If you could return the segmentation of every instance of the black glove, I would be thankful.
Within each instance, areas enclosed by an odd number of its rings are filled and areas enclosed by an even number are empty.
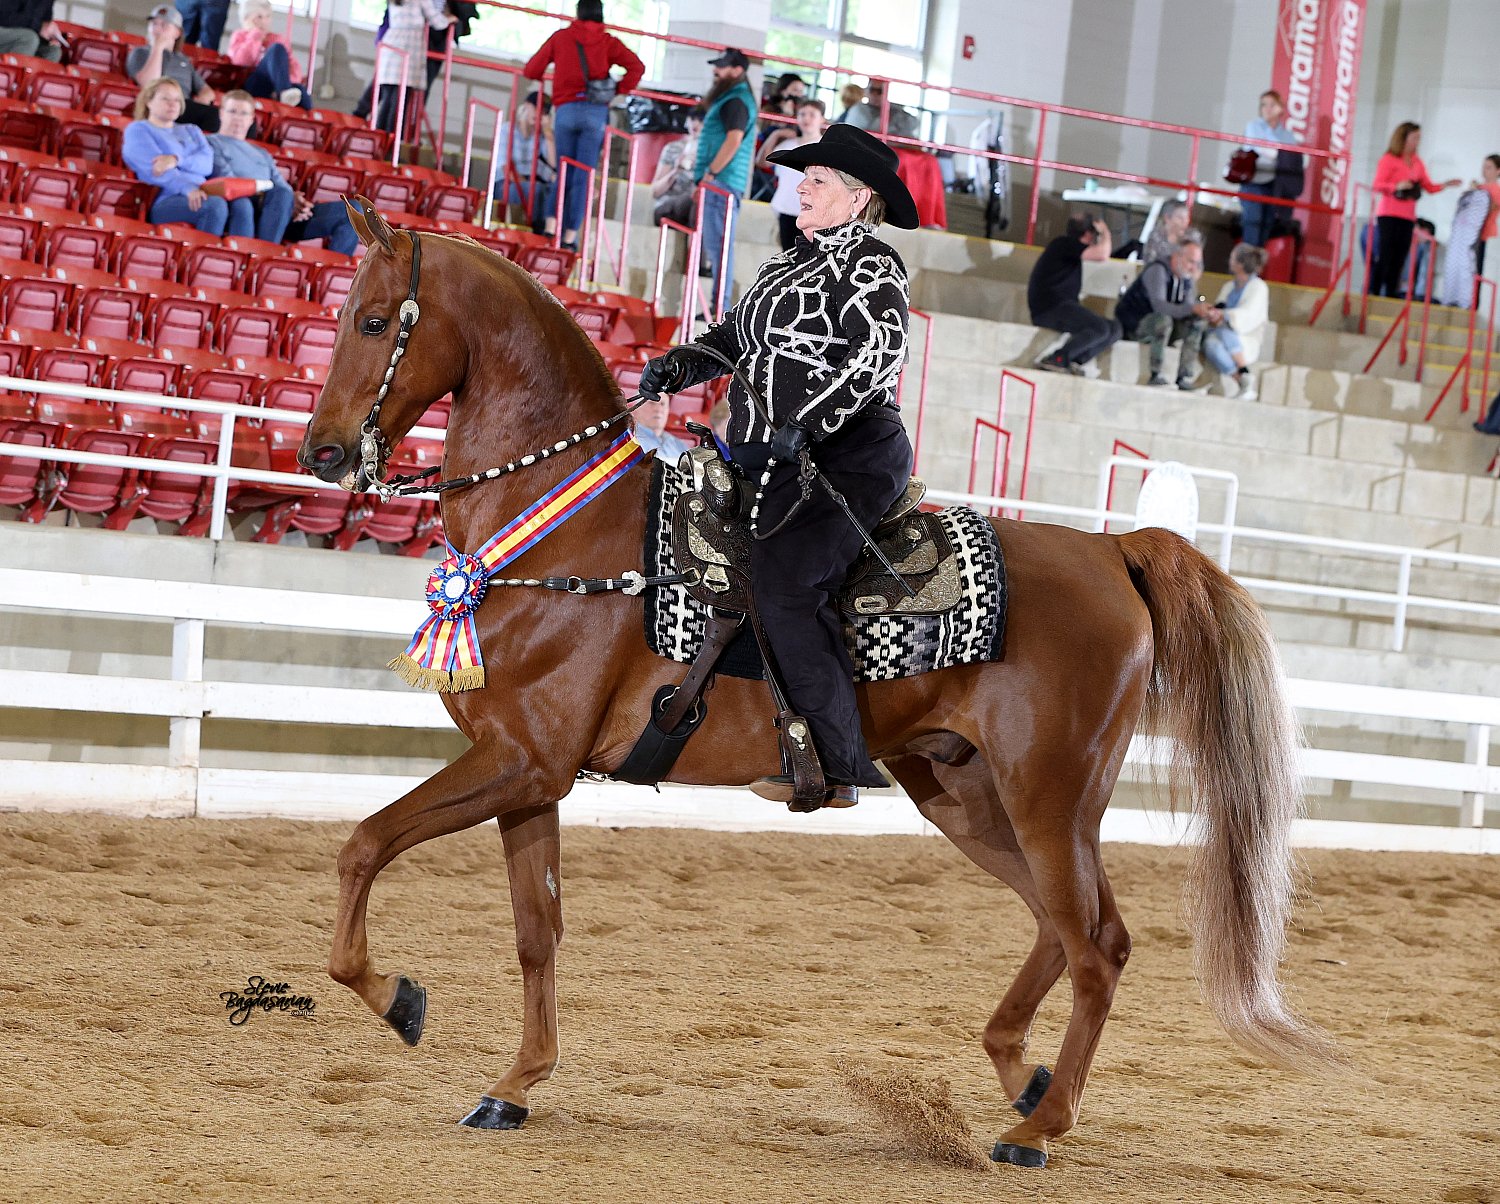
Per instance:
[[[810,439],[807,430],[790,421],[775,431],[770,446],[770,456],[780,463],[785,463],[797,460],[801,452],[809,445]]]
[[[686,385],[688,370],[686,357],[669,352],[651,359],[646,364],[639,381],[638,392],[643,396],[653,401],[658,400],[663,393],[676,393]]]

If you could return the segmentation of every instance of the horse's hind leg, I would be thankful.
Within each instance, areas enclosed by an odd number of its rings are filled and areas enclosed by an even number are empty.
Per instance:
[[[415,1045],[420,1038],[425,1008],[425,991],[400,974],[377,974],[370,964],[366,925],[369,891],[378,873],[402,852],[435,837],[461,831],[493,817],[507,805],[496,774],[494,752],[476,745],[414,790],[362,821],[345,843],[338,856],[340,891],[328,971],[333,978],[354,990],[375,1013],[388,1021],[408,1045]]]
[[[476,1108],[460,1122],[468,1127],[500,1129],[519,1128],[528,1115],[528,1090],[551,1075],[559,1059],[555,983],[556,952],[563,935],[561,899],[559,810],[557,804],[501,815],[498,820],[505,848],[515,924],[517,952],[523,976],[524,1002],[522,1042],[512,1065],[489,1089]]]
[[[942,766],[943,783],[938,782],[931,763],[919,757],[888,758],[885,763],[926,817],[971,861],[1014,889],[1032,912],[1037,926],[1035,942],[1013,983],[1000,1002],[984,1031],[984,1046],[1008,1096],[1024,1115],[1034,1109],[1051,1076],[1046,1067],[1025,1060],[1029,1032],[1040,1006],[1066,966],[1062,945],[1039,899],[1032,874],[997,795],[988,766],[977,755],[963,767]]]

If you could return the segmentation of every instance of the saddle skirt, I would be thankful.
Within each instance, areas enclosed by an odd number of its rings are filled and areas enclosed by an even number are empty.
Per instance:
[[[875,533],[882,550],[916,594],[912,598],[868,550],[854,564],[839,598],[846,642],[858,682],[893,680],[956,665],[1001,659],[1007,596],[1002,553],[992,525],[969,507],[955,507],[934,514],[916,510],[920,485],[903,500],[907,511],[894,521],[885,520]],[[654,654],[683,663],[692,661],[703,641],[709,607],[742,612],[747,608],[751,536],[742,522],[721,520],[710,502],[707,487],[697,490],[690,464],[716,460],[711,453],[695,451],[680,464],[654,464],[644,560],[647,575],[686,574],[692,582],[647,592],[645,638]],[[736,676],[758,677],[764,673],[751,640],[747,648],[731,649],[719,671]]]

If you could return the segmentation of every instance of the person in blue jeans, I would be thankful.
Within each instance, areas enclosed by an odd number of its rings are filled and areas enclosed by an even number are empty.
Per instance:
[[[176,0],[175,6],[182,17],[184,41],[217,52],[219,48],[229,8],[229,0]]]
[[[553,70],[554,131],[558,173],[564,173],[564,160],[571,160],[596,170],[608,121],[609,102],[590,100],[590,85],[610,78],[611,67],[622,66],[625,75],[614,83],[614,96],[625,96],[638,84],[645,71],[641,60],[603,27],[603,0],[578,0],[575,20],[551,36],[523,67],[522,74],[526,79],[541,80],[550,64]],[[563,247],[576,250],[578,234],[587,207],[589,178],[585,172],[571,166],[566,169],[566,186],[560,199]]]
[[[729,307],[733,280],[733,247],[738,208],[749,184],[754,150],[752,127],[754,116],[754,94],[746,78],[749,61],[744,52],[732,47],[710,61],[715,82],[701,103],[705,111],[703,128],[698,141],[695,179],[705,190],[701,243],[703,259],[699,272],[714,279],[711,321]],[[728,270],[723,270],[726,246],[729,258]]]
[[[244,90],[226,92],[220,105],[220,131],[208,139],[212,154],[212,177],[236,177],[268,181],[271,187],[254,198],[243,198],[230,202],[231,221],[252,223],[254,236],[268,242],[326,239],[331,250],[351,255],[359,243],[342,201],[330,201],[314,204],[292,189],[266,149],[246,140],[255,120],[254,98]]]
[[[122,136],[122,159],[140,180],[161,189],[147,216],[153,223],[189,223],[206,234],[248,236],[254,233],[253,213],[247,208],[231,213],[230,206],[223,198],[207,195],[201,187],[213,171],[213,153],[202,131],[196,126],[176,123],[185,106],[185,97],[178,82],[163,75],[144,86],[137,98],[134,111],[137,119],[127,126]]]

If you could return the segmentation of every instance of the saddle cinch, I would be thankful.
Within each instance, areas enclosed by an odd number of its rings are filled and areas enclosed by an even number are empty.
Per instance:
[[[700,444],[683,458],[692,467],[694,486],[680,497],[673,511],[671,537],[675,558],[689,595],[709,609],[704,643],[680,686],[664,685],[653,699],[653,713],[635,747],[612,776],[630,782],[653,785],[664,779],[707,712],[703,696],[726,649],[748,620],[761,654],[774,704],[783,769],[794,780],[793,810],[812,811],[823,805],[827,785],[805,720],[790,709],[769,644],[754,607],[749,568],[753,537],[748,523],[755,489],[722,457],[708,429],[689,423]],[[918,510],[927,487],[915,476],[871,533],[899,579],[867,548],[852,567],[839,598],[841,613],[850,618],[882,614],[933,615],[952,609],[963,595],[957,554],[939,516]]]

